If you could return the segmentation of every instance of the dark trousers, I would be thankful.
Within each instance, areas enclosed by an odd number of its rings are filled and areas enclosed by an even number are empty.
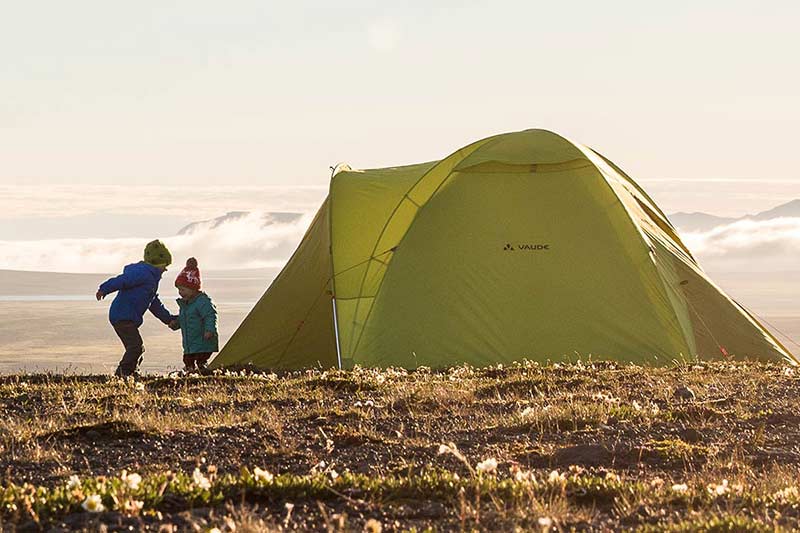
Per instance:
[[[112,324],[124,347],[125,351],[116,370],[115,375],[122,377],[134,375],[142,361],[145,348],[138,328],[133,321],[122,321]]]
[[[212,354],[211,352],[206,352],[202,353],[185,354],[183,357],[183,361],[185,365],[185,370],[201,370],[205,368],[208,360]]]

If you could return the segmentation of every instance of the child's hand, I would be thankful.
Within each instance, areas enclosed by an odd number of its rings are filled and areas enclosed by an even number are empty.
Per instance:
[[[174,331],[180,329],[180,323],[176,320],[171,320],[168,325],[169,328]]]
[[[209,331],[206,331],[203,336],[204,339],[206,340],[210,340],[214,337],[214,333]]]
[[[98,290],[96,294],[96,297],[97,301],[103,300],[106,295],[102,292],[103,291]]]

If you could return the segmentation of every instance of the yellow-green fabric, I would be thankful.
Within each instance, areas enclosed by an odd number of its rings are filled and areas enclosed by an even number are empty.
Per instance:
[[[598,152],[545,130],[528,130],[482,139],[437,162],[362,171],[346,169],[333,176],[328,197],[295,255],[214,362],[215,367],[247,363],[266,368],[381,366],[442,367],[466,362],[478,366],[526,359],[544,361],[576,356],[661,365],[684,356],[704,359],[741,358],[796,362],[793,356],[754,319],[707,278],[662,211],[632,178]]]
[[[392,254],[391,247],[378,249],[376,244],[383,238],[385,225],[406,193],[436,162],[377,170],[340,172],[333,179],[330,186],[331,218],[337,222],[332,228],[332,262],[336,275],[334,279],[338,320],[339,324],[347,324],[351,326],[339,328],[341,346],[349,347],[354,344],[361,319],[368,311],[378,285],[379,275]]]
[[[438,366],[441,353],[470,354],[471,364],[509,363],[524,358],[558,358],[565,353],[617,357],[640,363],[655,355],[686,353],[688,349],[667,298],[663,297],[657,273],[649,266],[648,250],[631,239],[617,239],[618,234],[633,231],[622,208],[591,166],[582,169],[537,175],[529,173],[496,173],[489,180],[484,173],[456,173],[419,214],[395,254],[359,344],[351,356],[355,363],[370,366],[389,366],[400,354],[420,365]],[[537,202],[540,198],[564,196],[563,202]],[[591,224],[593,239],[585,238]],[[620,327],[625,324],[636,324],[635,328]]]
[[[331,275],[329,202],[327,200],[319,210],[298,248],[282,271],[211,364],[212,368],[250,364],[265,368],[286,369],[313,367],[331,368],[338,365],[336,351],[333,317]]]

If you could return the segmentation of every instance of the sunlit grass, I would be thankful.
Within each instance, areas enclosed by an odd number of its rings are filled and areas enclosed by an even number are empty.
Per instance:
[[[404,370],[300,371],[278,375],[241,373],[176,379],[151,377],[138,382],[99,377],[30,375],[0,377],[0,459],[7,473],[0,487],[0,524],[54,524],[66,519],[86,528],[118,520],[137,528],[154,528],[163,521],[198,530],[360,529],[529,530],[755,531],[800,528],[800,415],[800,380],[782,365],[680,363],[664,369],[586,362],[545,365],[525,362],[505,367]],[[694,391],[691,400],[675,396],[681,386]]]

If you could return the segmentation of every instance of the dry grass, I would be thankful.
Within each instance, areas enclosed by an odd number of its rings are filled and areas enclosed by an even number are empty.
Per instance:
[[[540,365],[524,363],[510,367],[479,369],[460,367],[441,372],[396,370],[312,371],[273,375],[226,375],[175,379],[149,378],[137,383],[99,377],[13,376],[0,378],[0,466],[6,477],[0,492],[0,518],[5,528],[58,525],[90,529],[111,523],[156,530],[165,525],[181,530],[264,531],[290,528],[359,531],[366,527],[388,530],[514,530],[767,531],[800,528],[800,380],[789,367],[742,363],[678,364],[664,369],[597,363]],[[123,469],[145,477],[140,493],[119,495],[119,475]],[[111,511],[99,514],[81,512],[80,503],[90,491],[97,491]],[[200,490],[189,477],[197,466],[212,480],[212,487]],[[81,494],[63,493],[69,475],[81,476]],[[276,474],[268,484],[252,480],[255,466]],[[489,458],[497,460],[497,470],[481,472],[478,464]],[[144,502],[141,510],[124,509],[125,498]],[[695,398],[681,399],[674,395],[681,386],[692,390]],[[37,489],[44,504],[29,501]]]

